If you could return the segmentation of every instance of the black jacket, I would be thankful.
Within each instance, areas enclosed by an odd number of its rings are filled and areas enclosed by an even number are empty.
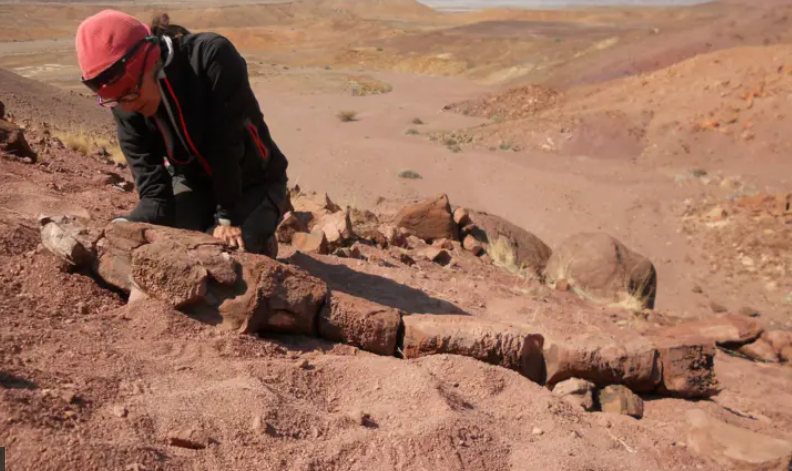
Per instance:
[[[172,51],[165,41],[161,44],[164,76],[160,74],[159,83],[163,100],[155,116],[148,119],[138,113],[124,113],[118,105],[113,109],[120,145],[133,174],[141,202],[127,219],[162,225],[172,225],[175,218],[171,177],[165,165],[166,158],[175,174],[184,176],[192,188],[204,188],[211,191],[217,204],[216,218],[234,220],[236,204],[245,188],[255,184],[284,180],[288,161],[272,139],[248,80],[247,64],[228,39],[213,33],[196,33],[172,40]]]

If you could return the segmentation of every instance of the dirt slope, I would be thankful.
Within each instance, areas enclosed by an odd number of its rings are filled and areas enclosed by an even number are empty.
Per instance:
[[[110,135],[114,134],[115,128],[109,111],[97,105],[94,100],[72,93],[65,93],[55,87],[22,77],[12,72],[0,68],[0,96],[6,105],[7,111],[16,122],[41,129],[44,124],[55,129],[82,131],[89,133],[95,132]]]

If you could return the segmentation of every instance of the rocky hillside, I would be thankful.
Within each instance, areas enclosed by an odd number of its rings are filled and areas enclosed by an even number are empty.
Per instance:
[[[730,313],[684,322],[651,308],[661,291],[652,261],[605,233],[573,234],[554,247],[497,215],[455,206],[445,195],[418,201],[381,200],[373,212],[339,206],[327,195],[292,187],[289,212],[278,230],[280,249],[276,259],[230,250],[209,236],[162,227],[107,221],[135,205],[127,169],[67,149],[56,139],[4,120],[0,122],[0,384],[1,435],[10,469],[29,470],[246,470],[427,469],[450,470],[528,469],[787,469],[792,463],[791,332],[765,326],[753,313]]]

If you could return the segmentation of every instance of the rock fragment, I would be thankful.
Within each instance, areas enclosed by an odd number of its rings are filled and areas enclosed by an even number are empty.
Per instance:
[[[454,315],[423,315],[417,314],[403,317],[404,331],[404,358],[416,358],[434,354],[453,354],[470,357],[517,371],[535,382],[540,382],[544,376],[542,354],[543,337],[523,327],[486,321],[468,316]]]
[[[592,382],[585,380],[576,378],[572,378],[561,382],[555,385],[553,389],[553,394],[559,397],[574,406],[590,412],[594,410],[594,398],[595,386]]]
[[[315,233],[294,233],[292,240],[292,246],[302,252],[312,254],[328,254],[328,243],[324,232],[317,232]]]
[[[406,206],[395,216],[394,223],[397,227],[406,229],[410,234],[427,241],[445,238],[453,240],[459,240],[458,227],[454,221],[447,196],[443,194],[436,197]]]
[[[319,317],[319,336],[325,339],[336,342],[343,342],[380,355],[393,356],[395,353],[398,334],[401,323],[401,312],[397,309],[384,306],[368,300],[337,291],[331,291]]]
[[[603,412],[614,413],[631,416],[638,419],[643,418],[644,407],[643,400],[625,386],[621,385],[612,385],[602,389],[598,393],[598,401]]]

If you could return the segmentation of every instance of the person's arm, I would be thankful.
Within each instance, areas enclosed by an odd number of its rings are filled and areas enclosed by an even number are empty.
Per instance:
[[[125,113],[115,109],[113,115],[116,121],[119,144],[133,175],[136,188],[140,198],[137,207],[125,219],[130,221],[150,223],[160,225],[172,225],[175,218],[173,202],[173,190],[171,184],[171,178],[165,166],[163,153],[157,144],[157,136],[152,136],[142,115],[134,113]]]

